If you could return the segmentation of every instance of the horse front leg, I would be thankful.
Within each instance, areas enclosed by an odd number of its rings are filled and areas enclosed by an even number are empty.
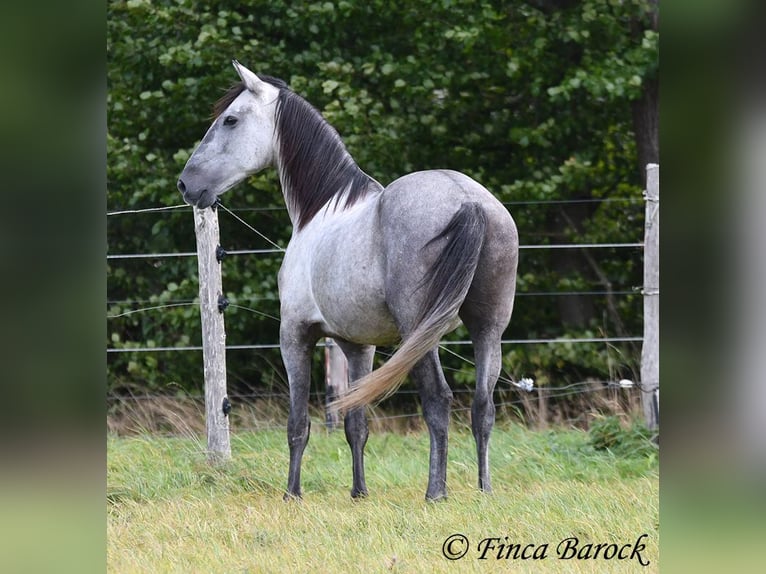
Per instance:
[[[291,329],[282,327],[280,331],[280,343],[283,361],[285,365],[288,377],[290,400],[290,407],[287,430],[290,463],[289,461],[288,484],[284,499],[288,500],[301,497],[301,466],[303,454],[309,439],[310,431],[310,421],[308,413],[308,408],[310,385],[310,370],[312,343],[305,338],[297,336]]]
[[[345,435],[352,454],[352,481],[351,498],[367,497],[368,492],[365,480],[364,465],[364,449],[369,435],[366,411],[366,407],[360,407],[349,410],[344,417],[344,425]],[[347,359],[349,371],[349,385],[352,389],[356,382],[366,375],[371,372],[375,346],[358,345],[342,341],[336,341]]]

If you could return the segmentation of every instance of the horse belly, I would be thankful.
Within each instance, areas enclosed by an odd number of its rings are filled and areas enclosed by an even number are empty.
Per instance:
[[[312,289],[316,303],[325,323],[328,334],[356,343],[378,345],[392,345],[399,340],[398,330],[386,304],[384,290],[384,279],[382,269],[374,262],[346,262],[330,265],[318,265],[312,278]]]

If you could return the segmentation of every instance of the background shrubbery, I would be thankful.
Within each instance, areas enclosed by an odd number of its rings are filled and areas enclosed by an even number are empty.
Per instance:
[[[414,169],[450,167],[477,178],[507,204],[517,222],[522,244],[636,242],[643,238],[643,163],[656,159],[656,126],[646,119],[656,112],[658,37],[651,2],[602,0],[483,2],[442,0],[429,2],[335,1],[299,3],[267,1],[114,0],[108,3],[108,205],[109,211],[180,204],[174,180],[209,123],[211,105],[237,77],[229,62],[234,57],[253,70],[279,77],[315,105],[338,130],[361,167],[384,184]],[[641,299],[642,255],[638,249],[536,250],[521,251],[516,308],[507,339],[642,335]],[[160,258],[108,261],[108,316],[109,347],[198,345],[200,341],[199,310],[192,304],[122,315],[134,309],[193,301],[197,295],[195,258]],[[506,346],[504,369],[514,377],[531,376],[541,385],[559,385],[588,379],[637,378],[640,345],[567,344]],[[276,277],[281,258],[276,255],[229,257],[224,263],[224,288],[235,306],[225,312],[229,344],[277,343],[278,322],[241,307],[279,316]],[[191,353],[111,353],[108,362],[109,392],[196,393],[202,388],[201,354]],[[179,211],[108,217],[108,253],[158,253],[195,250],[191,212]],[[274,173],[262,173],[223,196],[223,202],[273,240],[285,246],[291,230]],[[229,387],[241,392],[284,389],[286,383],[278,350],[229,352]],[[263,240],[222,212],[221,237],[227,249],[269,247]],[[443,356],[449,378],[457,387],[472,386],[472,367],[452,355]],[[606,295],[537,296],[533,293],[609,291]],[[321,365],[317,362],[316,385],[322,389]]]

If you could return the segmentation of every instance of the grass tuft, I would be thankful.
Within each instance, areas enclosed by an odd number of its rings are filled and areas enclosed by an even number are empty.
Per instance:
[[[642,458],[656,456],[658,449],[657,441],[659,432],[648,429],[642,421],[636,419],[626,424],[618,416],[609,416],[596,419],[590,426],[590,444],[597,450],[605,450],[610,451],[619,456],[633,458]]]

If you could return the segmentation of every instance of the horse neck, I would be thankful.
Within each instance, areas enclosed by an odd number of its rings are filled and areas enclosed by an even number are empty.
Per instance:
[[[326,166],[321,173],[312,175],[316,185],[310,186],[310,195],[306,190],[305,182],[295,183],[306,174],[300,173],[299,161],[293,161],[290,166],[279,154],[280,146],[277,140],[275,165],[278,173],[289,217],[295,231],[302,229],[318,214],[323,211],[330,213],[347,209],[371,194],[377,194],[383,190],[383,186],[360,168],[348,153],[340,164]]]

